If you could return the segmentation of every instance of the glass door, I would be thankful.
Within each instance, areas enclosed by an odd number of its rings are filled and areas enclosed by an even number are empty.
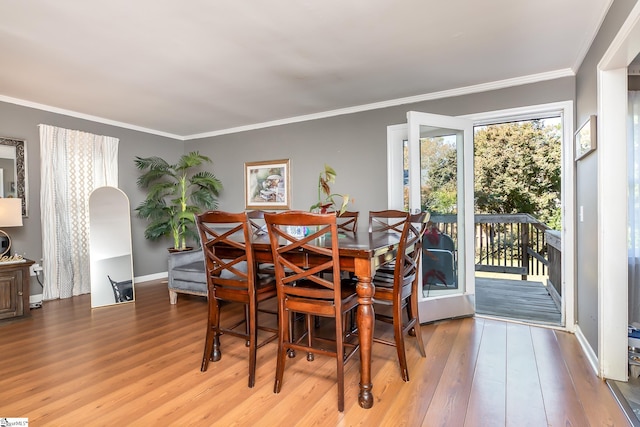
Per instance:
[[[452,117],[416,112],[407,112],[407,125],[390,126],[388,130],[389,208],[413,212],[428,211],[431,215],[431,221],[423,242],[423,255],[420,278],[420,320],[424,322],[474,314],[475,302],[473,226],[473,143],[472,122]]]

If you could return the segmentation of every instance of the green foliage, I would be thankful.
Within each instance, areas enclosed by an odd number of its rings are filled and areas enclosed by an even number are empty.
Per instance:
[[[493,214],[530,213],[553,228],[560,229],[561,145],[561,125],[545,126],[541,120],[533,120],[480,127],[476,129],[474,140],[475,159],[474,172],[475,212]],[[456,198],[457,174],[456,147],[441,138],[431,138],[421,145],[421,157],[423,174],[421,188],[423,209],[434,213],[447,214],[456,212]]]
[[[543,222],[551,225],[558,222],[560,209],[561,173],[561,146],[560,126],[544,126],[541,120],[535,120],[482,127],[476,131],[474,140],[475,158],[475,183],[476,213],[530,213]]]
[[[180,157],[176,164],[170,164],[164,160],[155,156],[144,158],[136,157],[135,164],[142,172],[137,181],[138,186],[147,190],[147,197],[136,209],[138,217],[149,220],[145,233],[145,239],[156,240],[166,236],[171,236],[173,240],[175,249],[185,249],[187,239],[194,240],[198,238],[195,228],[194,215],[204,210],[216,209],[218,205],[217,198],[222,188],[221,182],[213,173],[206,171],[193,171],[206,163],[212,163],[211,159],[195,151]]]
[[[311,206],[309,210],[313,211],[317,209],[320,213],[327,213],[330,209],[341,212],[340,214],[344,213],[350,200],[350,198],[348,194],[331,193],[330,184],[335,183],[335,179],[337,175],[334,169],[325,164],[324,171],[319,174],[318,185],[318,199],[317,203]],[[335,197],[341,198],[341,204],[339,209],[336,209]]]
[[[449,143],[443,138],[437,137],[435,138],[424,138],[420,143],[421,159],[421,168],[423,172],[421,179],[421,192],[422,210],[431,212],[433,214],[452,214],[457,212],[457,154],[455,145]]]

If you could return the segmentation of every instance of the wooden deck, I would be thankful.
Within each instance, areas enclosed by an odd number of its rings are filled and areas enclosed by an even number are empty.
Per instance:
[[[544,286],[541,282],[476,277],[476,314],[481,315],[511,320],[516,320],[543,325],[561,326],[562,322],[561,313]]]

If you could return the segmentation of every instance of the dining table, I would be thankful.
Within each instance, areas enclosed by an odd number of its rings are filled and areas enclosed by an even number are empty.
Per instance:
[[[373,388],[371,370],[371,356],[375,316],[373,304],[373,298],[375,291],[372,279],[377,268],[384,264],[391,262],[395,259],[400,241],[400,235],[395,233],[381,232],[341,232],[338,239],[340,262],[340,270],[354,273],[357,279],[356,292],[358,297],[357,324],[360,349],[360,378],[358,400],[360,406],[366,409],[373,407]],[[259,263],[273,263],[273,258],[268,235],[263,233],[254,236],[252,242],[255,261]],[[316,239],[319,246],[331,246],[331,239]],[[314,264],[313,254],[303,259],[306,267]]]

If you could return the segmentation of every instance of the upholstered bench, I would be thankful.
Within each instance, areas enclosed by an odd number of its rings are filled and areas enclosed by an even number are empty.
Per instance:
[[[198,250],[175,252],[169,253],[168,266],[168,287],[171,304],[177,304],[177,294],[182,293],[207,297],[208,290],[205,272],[204,256],[202,250]]]

